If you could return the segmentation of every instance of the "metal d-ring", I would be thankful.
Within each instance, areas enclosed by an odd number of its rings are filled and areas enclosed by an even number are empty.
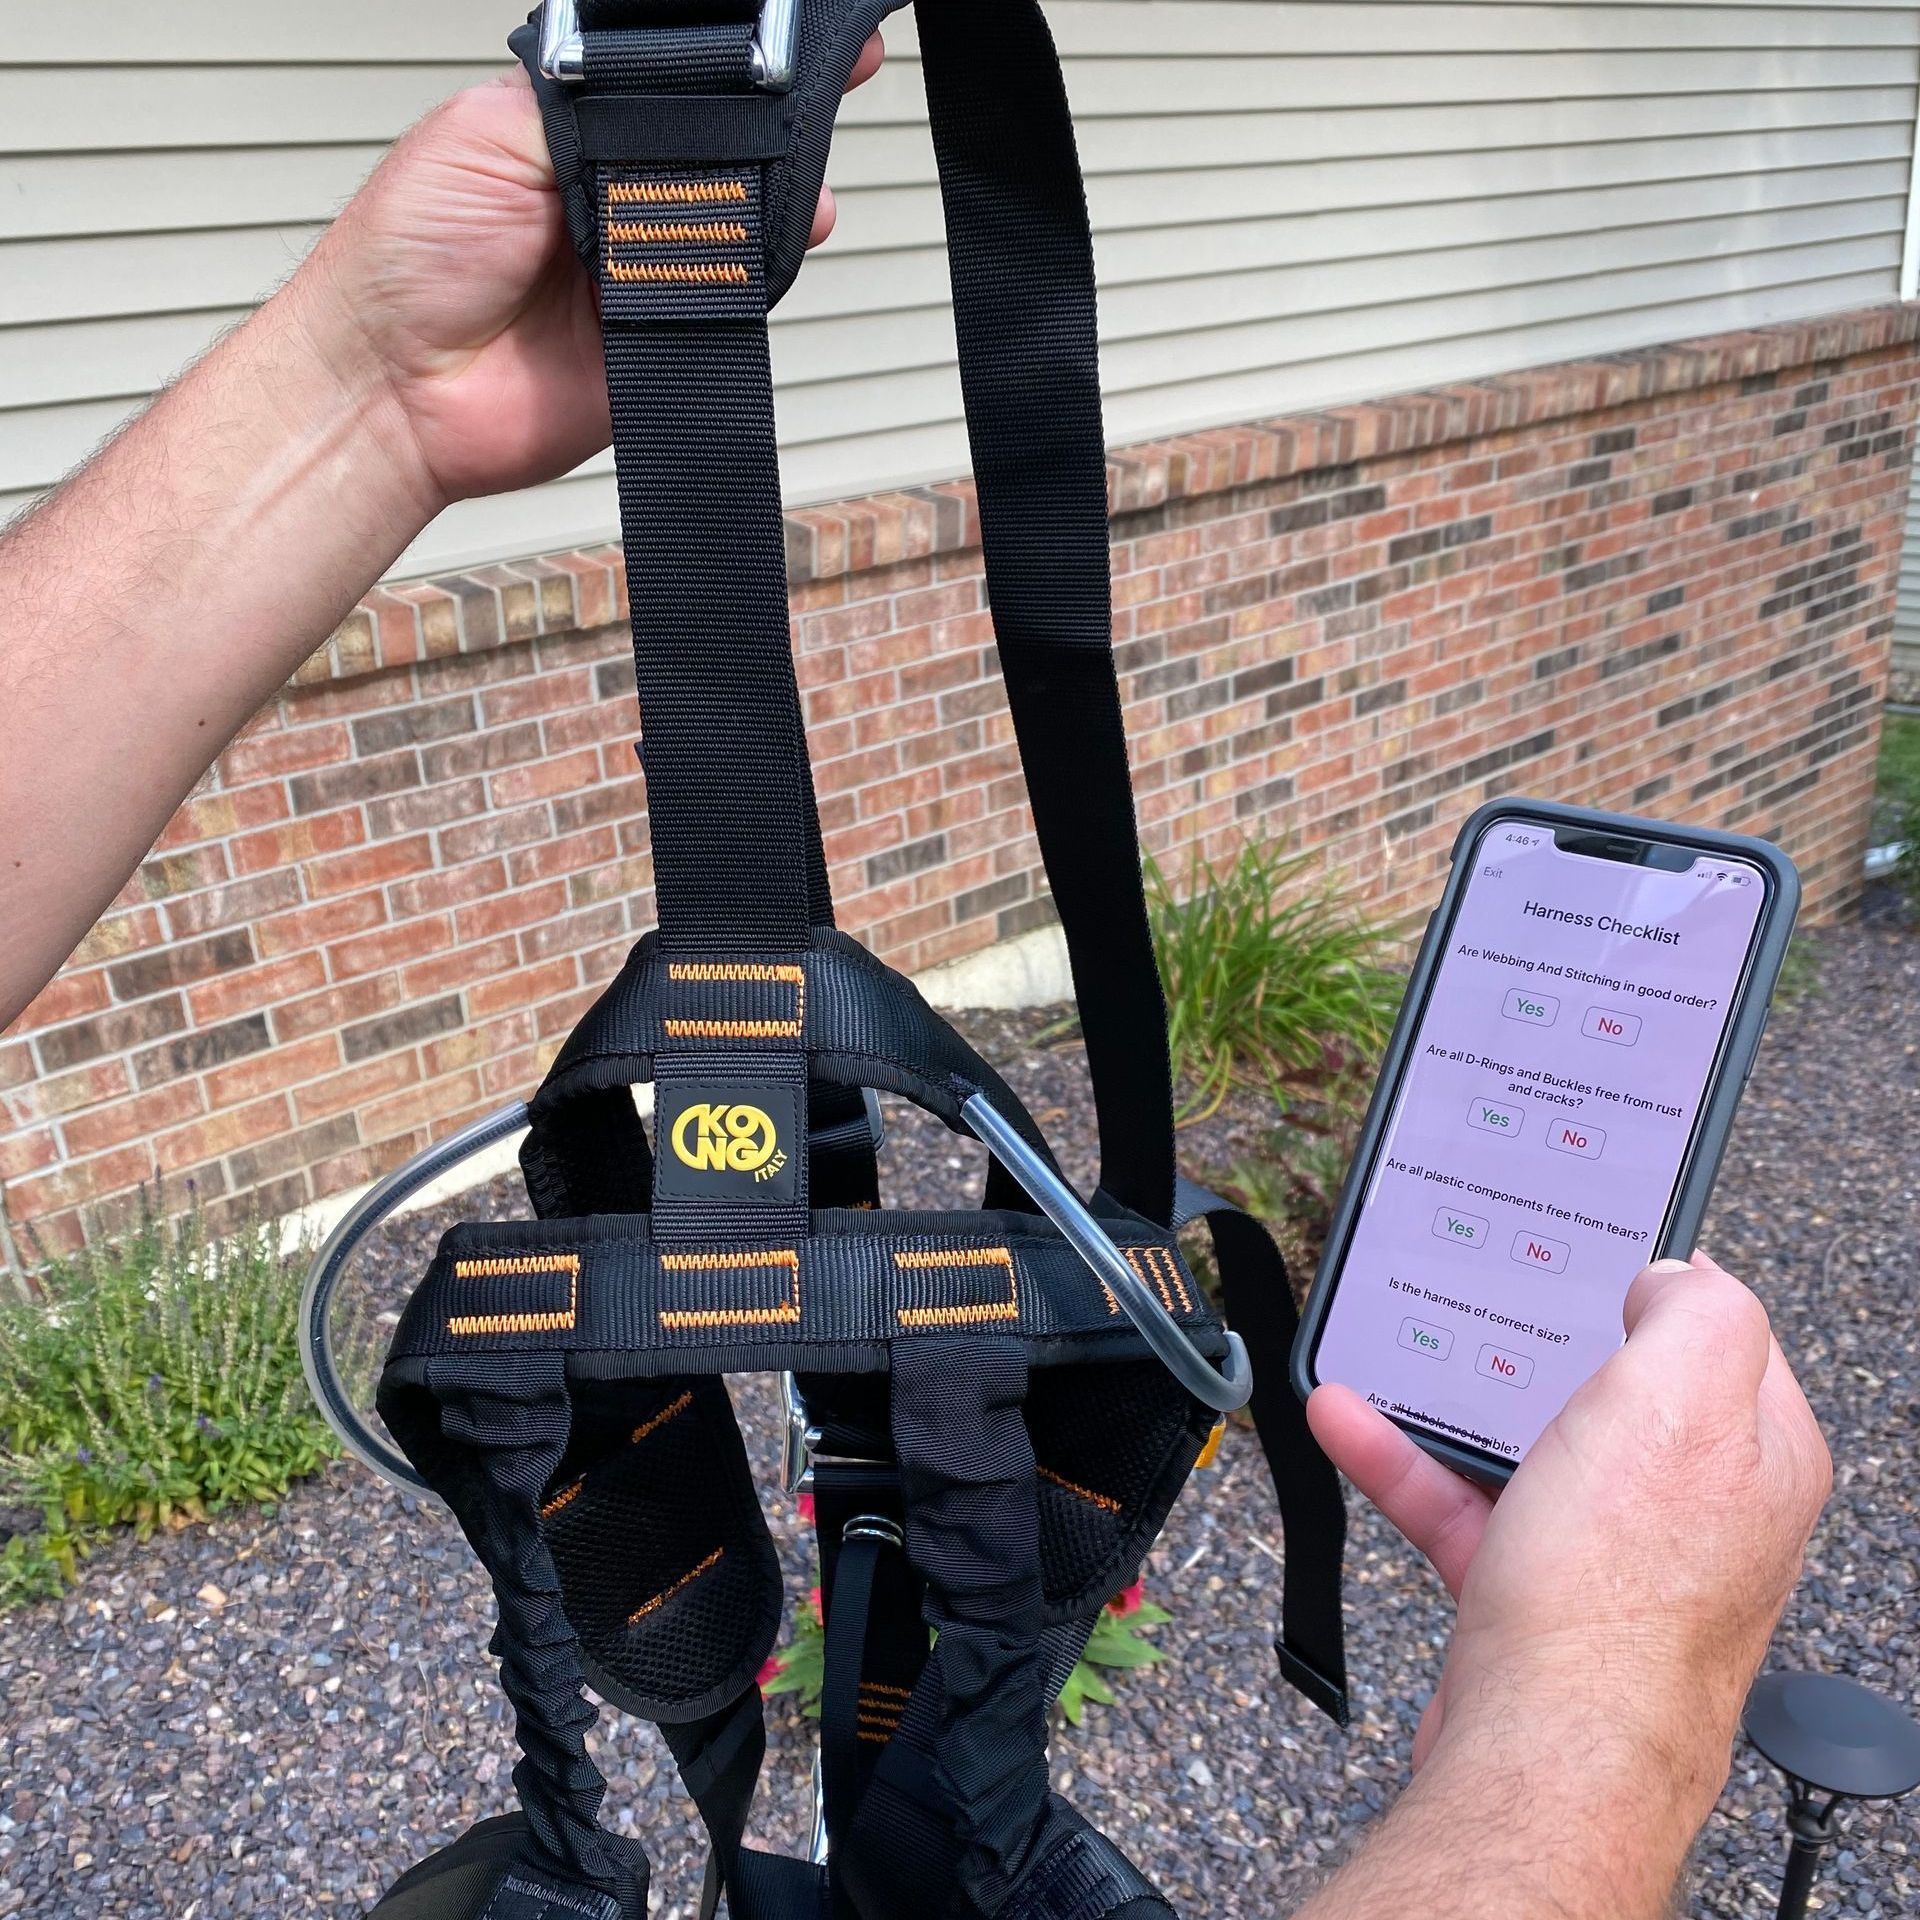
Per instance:
[[[1134,1270],[1080,1198],[1028,1141],[977,1091],[961,1107],[963,1119],[1099,1277],[1156,1355],[1195,1398],[1219,1413],[1235,1411],[1249,1403],[1253,1389],[1252,1369],[1240,1335],[1229,1331],[1223,1372],[1215,1370]]]
[[[361,1419],[341,1383],[332,1341],[329,1310],[335,1287],[356,1249],[372,1230],[415,1194],[468,1158],[527,1127],[531,1116],[525,1103],[516,1103],[430,1146],[372,1186],[338,1224],[315,1258],[303,1293],[299,1329],[301,1359],[309,1390],[328,1424],[351,1454],[405,1492],[432,1492],[405,1456],[381,1440]]]
[[[800,0],[763,0],[750,52],[753,82],[762,91],[784,94],[792,89],[796,72]],[[585,45],[580,23],[578,0],[548,0],[543,11],[539,65],[548,78],[576,86],[585,80]]]

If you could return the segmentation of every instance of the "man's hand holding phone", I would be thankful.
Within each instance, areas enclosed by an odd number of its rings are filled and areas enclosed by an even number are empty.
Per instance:
[[[1512,1885],[1518,1912],[1589,1913],[1582,1875],[1604,1896],[1592,1912],[1658,1914],[1691,1840],[1721,1791],[1741,1705],[1793,1583],[1832,1477],[1825,1441],[1753,1294],[1704,1256],[1660,1262],[1638,1276],[1625,1304],[1626,1344],[1567,1402],[1496,1500],[1436,1461],[1350,1388],[1322,1385],[1309,1400],[1309,1420],[1330,1457],[1430,1559],[1460,1607],[1444,1673],[1415,1741],[1419,1781],[1393,1819],[1415,1829],[1472,1796],[1481,1810],[1472,1857],[1486,1886]],[[1514,1858],[1490,1863],[1484,1843],[1491,1814]],[[1592,1845],[1567,1846],[1570,1821]],[[1491,1916],[1510,1910],[1497,1898],[1479,1910]]]

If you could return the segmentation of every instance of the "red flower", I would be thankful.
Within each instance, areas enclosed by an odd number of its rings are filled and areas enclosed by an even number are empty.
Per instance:
[[[811,1492],[802,1492],[798,1495],[796,1504],[798,1516],[801,1522],[810,1526],[816,1524],[815,1498]]]
[[[1107,1605],[1107,1610],[1116,1616],[1124,1617],[1138,1610],[1142,1604],[1143,1594],[1143,1582],[1137,1579],[1133,1584],[1111,1598]]]
[[[824,1623],[823,1597],[821,1588],[816,1585],[810,1590],[809,1602],[817,1622]]]
[[[781,1673],[783,1661],[780,1655],[776,1653],[766,1660],[756,1676],[756,1685],[763,1688]]]

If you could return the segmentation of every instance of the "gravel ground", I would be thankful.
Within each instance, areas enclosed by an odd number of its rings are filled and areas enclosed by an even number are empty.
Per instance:
[[[76,1594],[0,1622],[0,1915],[202,1919],[299,1911],[360,1911],[401,1868],[510,1800],[508,1729],[484,1647],[491,1620],[488,1593],[448,1520],[345,1466],[300,1491],[279,1511],[101,1553]],[[1837,1489],[1778,1640],[1778,1659],[1856,1675],[1910,1702],[1920,1699],[1920,1221],[1920,939],[1870,922],[1816,937],[1821,986],[1777,1015],[1728,1162],[1706,1244],[1761,1289],[1826,1426],[1838,1462]],[[1410,1735],[1443,1651],[1448,1615],[1435,1580],[1368,1510],[1354,1513],[1349,1609],[1359,1714],[1344,1736],[1277,1685],[1268,1646],[1276,1611],[1276,1527],[1251,1437],[1238,1433],[1178,1505],[1148,1576],[1177,1619],[1159,1635],[1172,1659],[1122,1681],[1119,1703],[1056,1742],[1055,1776],[1087,1814],[1114,1833],[1186,1913],[1289,1912],[1403,1783]],[[613,1821],[649,1832],[659,1913],[688,1915],[697,1883],[695,1840],[653,1733],[609,1715],[596,1738]],[[1774,1783],[1745,1755],[1699,1850],[1686,1910],[1699,1916],[1769,1915],[1782,1841]],[[965,1023],[1016,1083],[1084,1178],[1076,1051],[1033,1045],[1044,1019],[985,1015]],[[1891,1917],[1920,1909],[1920,1874],[1903,1814],[1861,1815],[1828,1880],[1827,1911]],[[755,1824],[762,1841],[792,1847],[803,1837],[807,1757],[804,1726],[776,1701],[773,1750]],[[908,1200],[935,1200],[973,1166],[971,1150],[902,1122],[895,1139],[924,1146]],[[1188,1139],[1192,1164],[1228,1164],[1259,1127],[1243,1108]],[[765,1382],[740,1394],[754,1457],[771,1479],[777,1422]],[[414,1271],[446,1213],[400,1222],[381,1264]],[[769,1499],[796,1595],[809,1581],[786,1510]],[[478,1204],[510,1213],[517,1199],[504,1182]]]

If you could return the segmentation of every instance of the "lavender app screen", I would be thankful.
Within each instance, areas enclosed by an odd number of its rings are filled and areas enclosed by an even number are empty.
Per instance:
[[[1621,1306],[1663,1223],[1746,963],[1766,891],[1761,871],[1742,861],[1703,854],[1683,873],[1562,851],[1546,828],[1494,821],[1468,857],[1474,861],[1372,1169],[1314,1359],[1318,1379],[1347,1383],[1393,1416],[1498,1457],[1519,1458],[1578,1386],[1622,1343]]]

